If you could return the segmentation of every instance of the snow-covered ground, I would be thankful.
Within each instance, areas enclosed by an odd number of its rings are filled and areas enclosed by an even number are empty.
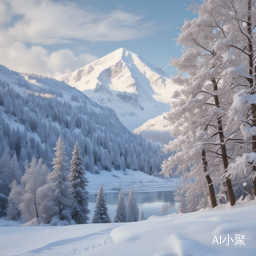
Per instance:
[[[235,256],[254,256],[256,251],[256,223],[255,219],[256,213],[256,200],[239,202],[233,207],[226,205],[217,206],[214,210],[202,210],[197,212],[185,214],[175,214],[164,217],[158,217],[148,220],[139,222],[119,224],[112,223],[108,224],[95,224],[64,226],[10,227],[0,227],[0,255],[60,255],[113,256],[211,256],[226,256],[230,255]],[[8,221],[1,220],[1,224],[8,223]]]
[[[167,120],[163,118],[167,115],[164,112],[163,114],[156,117],[147,121],[141,126],[133,130],[133,133],[140,135],[145,139],[154,141],[163,144],[168,144],[171,139],[173,139],[171,135],[171,132],[172,124]]]
[[[112,172],[104,171],[100,171],[100,175],[89,173],[91,172],[86,172],[86,176],[89,182],[87,189],[90,193],[98,193],[101,183],[103,186],[104,192],[119,191],[121,187],[123,191],[126,192],[130,190],[131,186],[133,186],[134,191],[162,191],[175,190],[176,182],[179,180],[175,178],[168,179],[164,179],[148,175],[140,171],[135,171],[127,169],[126,172],[120,171],[112,170]]]

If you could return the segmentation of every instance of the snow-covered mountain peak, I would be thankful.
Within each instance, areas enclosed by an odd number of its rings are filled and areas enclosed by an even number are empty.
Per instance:
[[[170,76],[165,73],[159,68],[151,64],[142,57],[124,48],[120,48],[109,54],[77,70],[72,73],[61,76],[59,80],[63,81],[85,93],[88,97],[102,105],[107,106],[115,110],[122,123],[131,130],[138,127],[148,120],[160,115],[164,112],[169,111],[170,107],[169,104],[171,96],[176,87],[170,80]]]

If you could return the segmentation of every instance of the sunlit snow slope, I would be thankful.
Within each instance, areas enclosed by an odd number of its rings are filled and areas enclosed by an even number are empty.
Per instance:
[[[132,130],[140,126],[147,121],[165,112],[170,110],[170,98],[176,87],[171,81],[169,76],[160,69],[151,64],[141,57],[123,48],[121,48],[77,70],[72,73],[63,75],[60,80],[65,82],[83,92],[93,100],[102,105],[107,106],[115,110],[120,120],[128,129]]]
[[[165,113],[155,118],[151,119],[145,123],[141,126],[133,130],[133,133],[140,135],[144,138],[150,140],[163,144],[168,144],[168,142],[172,139],[171,132],[171,126],[172,126],[170,122],[164,119]]]

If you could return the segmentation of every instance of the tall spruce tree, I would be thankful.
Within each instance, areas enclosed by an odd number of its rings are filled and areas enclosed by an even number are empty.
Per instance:
[[[63,143],[60,135],[59,138],[55,148],[53,149],[57,152],[55,152],[55,157],[52,162],[53,166],[53,170],[49,175],[49,181],[51,182],[52,186],[52,200],[54,204],[57,209],[57,214],[61,220],[66,220],[70,221],[71,219],[71,214],[70,209],[72,202],[72,196],[70,190],[70,186],[68,180],[68,170],[69,168],[66,155],[64,143]]]
[[[137,204],[135,195],[133,191],[133,188],[131,187],[127,202],[126,209],[126,221],[129,222],[133,222],[138,221],[139,217],[139,213],[138,206]]]
[[[19,182],[20,184],[21,178],[21,171],[20,171],[17,158],[16,154],[15,152],[10,162],[10,170],[9,170],[11,177],[11,181],[16,180],[18,184]]]
[[[69,180],[71,188],[71,192],[73,197],[72,212],[72,219],[78,224],[86,224],[89,219],[88,214],[91,212],[88,208],[88,192],[86,189],[88,182],[87,178],[85,176],[85,171],[83,165],[83,160],[81,156],[80,149],[78,143],[76,143],[74,149],[71,162],[70,174],[69,175]]]
[[[118,223],[119,222],[125,222],[126,220],[126,209],[124,197],[122,189],[119,194],[117,207],[116,209],[116,213],[115,217],[114,222]]]
[[[92,221],[92,223],[109,223],[111,222],[110,218],[108,214],[108,209],[104,198],[103,189],[102,185],[101,185],[97,199],[97,201],[95,207],[94,215]]]

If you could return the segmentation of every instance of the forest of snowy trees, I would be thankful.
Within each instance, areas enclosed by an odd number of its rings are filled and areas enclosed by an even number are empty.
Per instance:
[[[29,93],[25,97],[4,82],[0,82],[0,156],[4,155],[4,151],[8,151],[9,156],[12,158],[15,152],[20,168],[24,171],[24,164],[26,161],[30,162],[34,156],[38,159],[42,158],[47,167],[52,168],[51,164],[53,156],[53,150],[60,133],[67,148],[67,156],[71,160],[71,153],[77,140],[78,141],[85,164],[86,170],[96,174],[100,170],[106,170],[110,171],[112,167],[117,170],[127,168],[135,170],[140,170],[149,174],[158,173],[163,159],[160,151],[160,147],[146,141],[140,137],[131,133],[120,123],[113,110],[108,109],[109,113],[103,112],[97,112],[93,109],[85,102],[74,106],[66,101],[62,101],[57,98],[51,97],[44,97],[37,93]],[[10,116],[14,118],[16,125],[11,126],[9,123]]]
[[[37,225],[42,223],[51,225],[84,224],[88,223],[90,210],[88,208],[89,202],[88,192],[86,188],[88,184],[79,145],[76,142],[72,155],[72,159],[69,167],[68,159],[66,155],[66,148],[60,136],[55,148],[55,156],[52,163],[54,168],[51,173],[41,158],[38,162],[34,156],[31,162],[25,166],[25,173],[23,176],[13,180],[10,187],[7,183],[2,187],[4,192],[8,191],[9,197],[1,197],[0,203],[2,215],[6,213],[9,220],[22,220],[28,223],[24,225]],[[127,200],[125,200],[122,190],[120,191],[116,211],[114,222],[133,222],[139,220],[139,212],[132,186]],[[111,220],[108,214],[108,208],[104,197],[102,184],[101,186],[98,195],[93,218],[91,223],[110,223]],[[140,220],[145,220],[143,212]]]
[[[86,189],[88,182],[86,178],[83,163],[81,156],[80,149],[77,142],[75,145],[72,157],[70,168],[66,154],[65,146],[60,135],[55,149],[55,157],[53,160],[53,171],[49,173],[49,170],[42,160],[41,158],[38,162],[34,156],[31,162],[25,166],[25,173],[20,180],[13,180],[10,189],[7,183],[5,185],[6,190],[10,190],[10,191],[7,203],[2,197],[1,204],[1,209],[5,211],[9,220],[19,220],[20,218],[28,222],[32,221],[36,224],[43,223],[49,223],[52,221],[65,221],[69,223],[73,220],[76,224],[87,224],[89,211],[88,208],[88,193]]]
[[[252,199],[256,194],[256,45],[256,0],[204,0],[201,6],[193,4],[189,8],[198,13],[198,18],[193,20],[186,20],[181,30],[177,43],[182,45],[184,49],[182,56],[171,60],[171,64],[180,72],[173,80],[176,84],[180,85],[180,89],[173,94],[172,110],[165,117],[173,124],[172,133],[175,139],[169,143],[164,149],[177,152],[162,164],[162,172],[167,175],[173,172],[173,168],[177,166],[176,173],[182,174],[182,184],[178,187],[176,198],[180,203],[180,212],[190,212],[210,205],[214,207],[219,203],[229,202],[233,206],[237,199],[247,195]]]
[[[161,164],[163,157],[159,146],[155,144],[145,141],[142,137],[133,134],[121,124],[113,110],[102,107],[92,101],[81,92],[62,83],[52,79],[35,77],[39,82],[49,84],[53,87],[57,85],[60,88],[59,92],[42,88],[37,91],[33,90],[32,86],[22,81],[18,80],[18,84],[9,84],[4,81],[0,82],[0,200],[0,216],[6,216],[6,203],[11,190],[10,185],[17,188],[22,181],[22,177],[28,169],[40,169],[40,175],[42,184],[44,184],[48,172],[51,173],[53,169],[52,163],[54,156],[54,149],[60,135],[66,147],[66,155],[69,161],[72,159],[72,151],[77,141],[81,151],[81,157],[84,169],[95,174],[99,174],[101,170],[111,171],[112,169],[121,170],[132,169],[136,171],[139,170],[152,175],[161,171]],[[71,92],[71,101],[64,100],[60,86],[66,86]],[[11,76],[17,76],[18,73],[12,71]],[[7,69],[1,66],[0,74],[4,68],[5,73]]]
[[[24,190],[37,189],[43,197],[37,203],[43,202],[44,207],[39,207],[37,214],[46,216],[43,212],[52,209],[52,203],[45,204],[44,199],[50,191],[48,181],[54,182],[54,149],[60,135],[65,147],[66,156],[69,163],[72,158],[72,152],[77,141],[80,150],[80,155],[84,170],[97,174],[102,170],[112,171],[112,169],[125,171],[127,169],[139,170],[152,175],[160,172],[163,156],[158,145],[148,142],[141,137],[131,133],[128,129],[123,126],[113,110],[103,107],[92,101],[81,92],[61,82],[51,79],[33,75],[24,74],[37,83],[40,87],[30,83],[21,75],[4,67],[0,66],[0,111],[0,216],[7,216],[7,206],[8,202],[13,211],[9,212],[10,219],[16,219],[23,214],[23,208],[28,207],[24,204],[20,210],[12,202],[12,198],[17,198],[25,196],[20,187]],[[36,188],[27,188],[27,181],[32,174],[33,178],[36,172],[39,179]],[[69,215],[78,223],[80,218],[87,218],[82,216],[74,217],[75,212],[79,212],[79,208],[82,204],[83,199]],[[76,184],[72,183],[74,190],[72,194],[78,196],[80,192]],[[27,220],[31,218],[31,213],[26,213],[23,218]],[[53,213],[45,217],[48,223]],[[84,193],[82,197],[87,198]]]
[[[124,195],[122,190],[120,190],[118,200],[114,222],[118,223],[125,222],[135,222],[139,220],[141,221],[146,219],[145,218],[143,213],[142,211],[141,215],[139,219],[139,211],[138,206],[136,201],[136,197],[134,193],[133,189],[131,186],[130,192],[126,200],[125,199]],[[110,218],[108,214],[108,210],[104,197],[103,191],[103,187],[101,186],[97,197],[97,201],[95,207],[94,215],[92,221],[92,223],[109,223],[111,222]]]

